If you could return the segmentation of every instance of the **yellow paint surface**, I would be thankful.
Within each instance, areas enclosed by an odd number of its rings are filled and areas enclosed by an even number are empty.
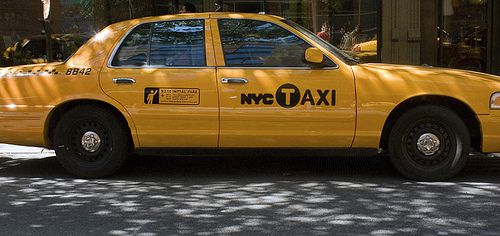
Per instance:
[[[143,18],[119,23],[109,26],[90,40],[65,63],[56,63],[0,68],[0,142],[38,146],[50,146],[48,125],[53,111],[65,103],[78,100],[94,100],[109,104],[117,109],[125,118],[131,131],[135,148],[166,147],[301,147],[379,148],[382,130],[390,113],[401,103],[414,97],[432,95],[454,98],[470,107],[480,121],[484,152],[500,152],[500,113],[489,108],[491,94],[500,91],[500,78],[495,76],[459,70],[383,64],[363,64],[351,66],[283,22],[281,18],[267,15],[227,13],[202,13]],[[336,64],[338,68],[236,68],[226,67],[217,22],[217,18],[236,18],[253,19],[271,22],[291,31],[321,51]],[[113,51],[130,29],[141,23],[174,20],[180,19],[205,19],[206,67],[194,68],[113,68],[107,65]],[[282,107],[277,101],[278,92],[288,95],[297,91],[286,84],[293,84],[301,93],[301,103],[291,108]],[[274,103],[246,104],[242,97],[250,94],[265,96]],[[229,84],[221,82],[225,78],[245,78],[248,84]],[[133,84],[113,84],[115,78],[132,78],[137,82]],[[326,103],[320,103],[321,93],[328,93]],[[284,104],[290,103],[290,97],[285,97]],[[161,95],[157,105],[153,98]],[[331,94],[335,93],[334,105]]]

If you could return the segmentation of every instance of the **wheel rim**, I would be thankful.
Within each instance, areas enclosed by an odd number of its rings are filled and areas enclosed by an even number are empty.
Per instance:
[[[435,154],[439,151],[440,145],[441,143],[438,137],[432,133],[424,133],[418,138],[417,143],[417,147],[420,152],[426,156],[431,156]]]
[[[99,148],[101,144],[101,140],[100,136],[96,133],[92,131],[88,131],[83,134],[81,141],[82,146],[84,149],[85,150],[92,153],[96,152]]]
[[[413,163],[420,166],[429,167],[435,167],[441,165],[450,159],[450,154],[452,149],[452,145],[450,135],[446,128],[442,125],[436,122],[422,122],[410,128],[409,134],[404,141],[403,147]]]
[[[87,162],[96,162],[104,159],[108,155],[111,150],[111,141],[110,136],[108,130],[104,126],[97,122],[93,121],[83,121],[75,124],[73,127],[70,138],[71,138],[71,146],[76,155],[78,159]]]

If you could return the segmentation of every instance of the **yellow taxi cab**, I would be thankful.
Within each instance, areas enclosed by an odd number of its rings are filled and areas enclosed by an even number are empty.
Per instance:
[[[351,51],[344,51],[348,54],[354,57],[359,59],[364,62],[374,62],[377,60],[378,52],[377,43],[378,45],[377,39],[365,42],[354,45]]]
[[[153,17],[131,20],[111,25],[92,38],[65,62],[0,68],[0,142],[54,148],[61,165],[75,176],[92,178],[108,176],[120,168],[130,153],[151,150],[191,150],[264,149],[311,150],[326,149],[346,154],[388,152],[395,167],[408,178],[428,181],[441,180],[454,176],[464,167],[470,152],[494,153],[500,151],[500,77],[461,70],[382,64],[362,64],[295,23],[276,16],[232,13],[201,13]]]

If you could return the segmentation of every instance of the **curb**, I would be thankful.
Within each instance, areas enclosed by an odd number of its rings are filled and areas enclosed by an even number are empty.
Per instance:
[[[33,155],[31,154],[42,155],[49,155],[54,154],[54,151],[52,150],[36,147],[23,146],[15,145],[4,144],[0,144],[0,155],[24,155],[28,154]]]

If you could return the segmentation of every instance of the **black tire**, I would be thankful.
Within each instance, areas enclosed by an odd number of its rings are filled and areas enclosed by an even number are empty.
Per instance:
[[[88,105],[74,108],[65,113],[56,126],[53,139],[57,158],[61,165],[70,173],[78,177],[85,178],[99,178],[108,176],[114,173],[124,165],[130,153],[131,147],[131,142],[127,130],[128,130],[114,114],[103,108]],[[82,143],[82,138],[86,132],[94,132],[100,139],[100,144],[92,146],[97,150],[88,147],[85,149]]]
[[[389,140],[389,149],[391,161],[397,170],[409,179],[420,181],[440,181],[453,177],[462,170],[466,163],[469,155],[470,147],[470,135],[463,120],[454,112],[442,106],[430,105],[423,105],[415,108],[405,113],[398,119],[390,133]],[[423,145],[419,147],[417,143],[420,137],[425,144],[425,136],[430,137],[428,146]],[[439,145],[432,145],[432,141],[438,139]]]

